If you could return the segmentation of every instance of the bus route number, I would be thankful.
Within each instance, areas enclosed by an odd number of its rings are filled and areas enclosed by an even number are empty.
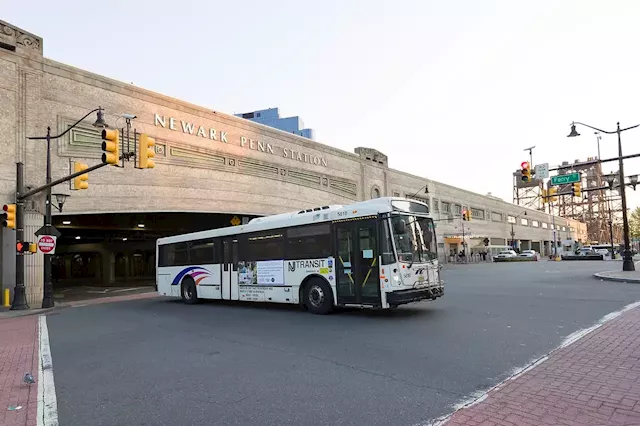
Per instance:
[[[347,214],[347,211],[340,211],[336,214],[338,214],[338,217],[343,217],[347,216],[348,212]]]

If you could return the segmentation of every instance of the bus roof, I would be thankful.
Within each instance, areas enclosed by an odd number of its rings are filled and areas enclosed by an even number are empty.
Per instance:
[[[366,216],[371,216],[396,210],[391,202],[397,201],[414,203],[425,207],[428,213],[428,206],[423,202],[396,197],[383,197],[344,205],[331,205],[307,209],[252,219],[248,224],[237,226],[227,227],[161,238],[156,241],[158,245],[206,238],[226,236],[273,229],[297,226],[301,225],[334,221]]]

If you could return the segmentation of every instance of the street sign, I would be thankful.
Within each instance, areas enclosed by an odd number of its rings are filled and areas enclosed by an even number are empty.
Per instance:
[[[545,179],[549,177],[549,164],[547,163],[543,163],[535,166],[535,175],[536,179]]]
[[[237,226],[241,224],[241,220],[237,217],[239,216],[233,216],[233,217],[230,221],[231,225],[236,226]]]
[[[569,173],[571,174],[553,176],[551,179],[551,184],[554,185],[561,185],[579,182],[581,181],[580,173],[575,172],[577,173]]]
[[[55,250],[57,237],[50,235],[43,235],[38,238],[37,244],[38,252],[45,254],[54,254]]]

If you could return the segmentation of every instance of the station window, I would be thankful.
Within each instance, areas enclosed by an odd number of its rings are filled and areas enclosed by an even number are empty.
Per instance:
[[[548,224],[545,222],[542,223],[542,228],[546,229],[548,228]]]
[[[485,219],[485,214],[484,210],[475,208],[471,208],[471,214],[472,218],[483,220]]]
[[[533,222],[532,220],[532,226],[537,228],[538,226],[539,228],[539,222],[534,220]]]
[[[453,213],[457,215],[460,215],[462,211],[462,206],[458,204],[454,204],[453,207]]]
[[[450,213],[451,211],[451,204],[448,202],[444,202],[443,200],[442,205],[442,212],[445,213]]]
[[[503,222],[503,217],[502,213],[495,212],[491,212],[491,215],[492,221],[501,222]]]
[[[507,215],[507,222],[510,223],[515,224],[516,222],[516,218],[513,216],[509,215],[508,217]]]
[[[439,200],[437,199],[433,199],[433,210],[436,214],[437,213],[440,211]]]
[[[524,218],[521,218],[521,225],[526,226],[528,226],[528,220]]]
[[[331,241],[330,224],[326,223],[322,223],[287,229],[287,258],[292,260],[297,259],[302,259],[325,258],[331,255],[332,246]]]

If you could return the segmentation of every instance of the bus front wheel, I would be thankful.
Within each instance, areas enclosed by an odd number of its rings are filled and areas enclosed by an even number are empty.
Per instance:
[[[316,314],[323,315],[329,313],[333,307],[333,298],[331,289],[325,281],[319,278],[312,278],[306,285],[304,291],[304,303],[309,312]]]
[[[196,287],[194,280],[190,277],[186,277],[182,282],[181,287],[181,294],[183,302],[189,304],[194,304],[198,302]]]

